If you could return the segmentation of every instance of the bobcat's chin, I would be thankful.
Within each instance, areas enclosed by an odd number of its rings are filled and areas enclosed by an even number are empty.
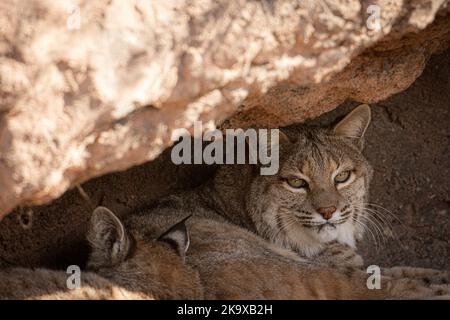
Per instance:
[[[320,226],[318,226],[315,230],[316,236],[318,240],[322,243],[326,243],[337,239],[338,233],[338,226],[337,226],[330,224],[324,224]]]
[[[351,225],[346,223],[345,224],[334,226],[325,224],[315,228],[310,228],[300,227],[301,229],[287,235],[295,248],[304,255],[309,257],[313,256],[322,250],[324,246],[333,241],[336,241],[340,243],[355,248],[355,231]]]
[[[302,227],[303,230],[300,232],[304,233],[319,246],[327,243],[331,241],[337,240],[340,233],[339,230],[342,226],[337,226],[330,224],[323,224],[313,228],[308,228]]]

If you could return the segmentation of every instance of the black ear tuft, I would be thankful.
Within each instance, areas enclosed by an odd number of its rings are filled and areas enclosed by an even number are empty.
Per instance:
[[[168,243],[175,249],[180,256],[184,259],[186,253],[189,247],[190,242],[189,233],[186,226],[186,221],[193,215],[190,215],[185,218],[171,227],[160,236],[158,240]]]
[[[367,128],[371,120],[371,111],[369,105],[364,104],[357,107],[341,120],[334,128],[334,133],[339,136],[352,139],[357,142],[360,149],[364,148],[363,147],[363,138]]]

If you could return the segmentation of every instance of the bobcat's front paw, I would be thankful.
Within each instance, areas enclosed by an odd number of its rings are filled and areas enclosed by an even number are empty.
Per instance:
[[[327,244],[321,252],[313,259],[315,263],[335,268],[349,268],[362,269],[364,265],[363,259],[354,249],[347,245],[342,244],[336,241],[334,241]]]

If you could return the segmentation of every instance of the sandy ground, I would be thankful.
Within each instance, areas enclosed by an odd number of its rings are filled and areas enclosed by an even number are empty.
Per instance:
[[[359,245],[368,264],[377,264],[381,266],[407,265],[450,269],[450,112],[450,50],[432,58],[422,76],[407,90],[373,106],[373,122],[368,131],[365,153],[375,168],[371,201],[382,206],[396,217],[392,221],[395,237],[386,239],[385,245],[377,246],[370,235]],[[0,223],[0,266],[16,265],[64,268],[71,264],[83,265],[87,252],[83,237],[90,214],[89,206],[75,188],[49,205],[19,209],[8,216]],[[112,174],[89,181],[82,186],[94,205],[104,204],[121,215],[127,214],[133,207],[152,202],[173,191],[194,186],[200,183],[212,173],[214,167],[196,166],[176,166],[170,163],[167,151],[156,160],[123,172]],[[344,114],[356,104],[347,103],[334,111],[313,121],[326,123]]]

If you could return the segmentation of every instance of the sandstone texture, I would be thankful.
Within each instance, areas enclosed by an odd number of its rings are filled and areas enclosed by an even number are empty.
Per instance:
[[[450,38],[450,8],[447,0],[402,0],[244,1],[210,0],[186,1],[102,0],[96,1],[2,0],[0,7],[0,219],[15,207],[48,203],[73,186],[105,173],[123,170],[155,158],[172,143],[170,136],[180,128],[191,128],[195,120],[202,120],[212,127],[280,126],[313,118],[349,99],[360,102],[377,102],[408,88],[421,73],[430,56],[446,47]]]

